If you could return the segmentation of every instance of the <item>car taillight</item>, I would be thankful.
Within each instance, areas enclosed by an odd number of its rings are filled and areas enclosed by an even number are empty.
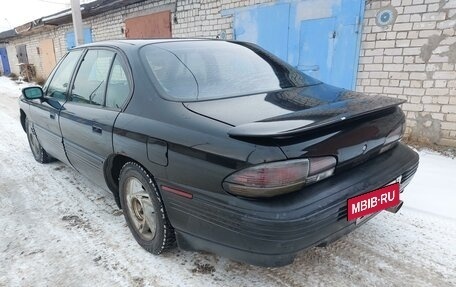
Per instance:
[[[326,178],[332,175],[334,172],[336,164],[336,159],[333,157],[322,157],[320,158],[314,158],[310,159],[310,167],[309,174],[306,180],[306,184],[309,184],[317,182]]]
[[[248,197],[270,197],[295,191],[307,184],[314,183],[330,176],[335,172],[336,160],[334,157],[321,157],[319,158],[299,159],[262,164],[247,168],[236,172],[227,177],[223,182],[223,186],[225,190],[233,194]]]

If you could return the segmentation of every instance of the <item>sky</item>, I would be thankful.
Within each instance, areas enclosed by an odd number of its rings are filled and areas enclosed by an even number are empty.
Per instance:
[[[70,0],[19,0],[7,1],[3,0],[0,7],[0,32],[3,31],[8,30],[26,23],[57,12],[70,8]],[[93,1],[94,0],[80,0],[81,4]]]

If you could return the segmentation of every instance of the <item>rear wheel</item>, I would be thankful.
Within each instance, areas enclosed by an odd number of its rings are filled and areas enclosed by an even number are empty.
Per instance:
[[[121,205],[127,224],[136,240],[143,248],[152,253],[157,255],[174,246],[175,240],[174,230],[169,221],[164,206],[157,188],[149,173],[139,165],[133,162],[128,162],[123,167],[120,173],[119,192]]]
[[[28,141],[33,155],[36,161],[40,163],[48,163],[52,161],[53,159],[44,149],[39,142],[34,128],[34,124],[29,121],[27,117],[25,120],[25,124],[26,128]]]

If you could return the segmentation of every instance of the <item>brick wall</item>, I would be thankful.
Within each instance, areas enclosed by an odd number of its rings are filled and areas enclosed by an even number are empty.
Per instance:
[[[408,119],[407,134],[411,139],[444,145],[456,146],[456,37],[455,33],[456,17],[456,0],[404,0],[376,1],[367,1],[362,39],[362,46],[357,84],[357,91],[373,94],[382,94],[407,100],[403,107]],[[397,12],[397,17],[395,23],[387,27],[381,27],[376,25],[376,15],[381,7],[392,6]]]

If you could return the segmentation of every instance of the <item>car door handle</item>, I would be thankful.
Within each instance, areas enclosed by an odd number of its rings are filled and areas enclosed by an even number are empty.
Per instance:
[[[48,116],[52,119],[55,119],[56,115],[53,113],[52,113]]]
[[[92,130],[93,132],[101,134],[102,132],[102,128],[96,126],[92,126]]]

